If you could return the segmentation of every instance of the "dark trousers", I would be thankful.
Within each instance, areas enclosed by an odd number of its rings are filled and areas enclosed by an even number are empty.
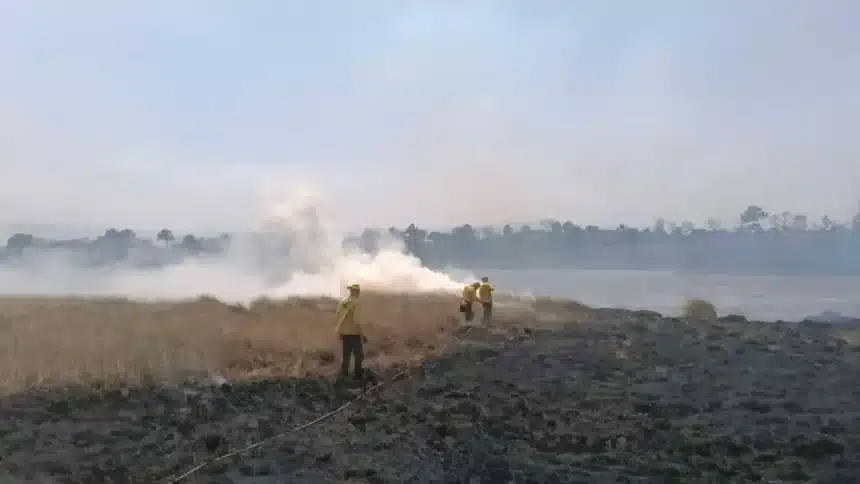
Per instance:
[[[474,306],[472,301],[465,301],[465,300],[461,302],[461,311],[464,315],[465,321],[472,321],[474,318]]]
[[[490,302],[481,302],[482,308],[482,320],[484,323],[488,323],[491,321],[493,304],[490,300]]]
[[[354,379],[361,380],[363,372],[362,370],[363,356],[363,339],[361,335],[341,335],[342,349],[342,355],[341,376],[347,376],[349,373],[349,365],[351,356],[354,360]]]

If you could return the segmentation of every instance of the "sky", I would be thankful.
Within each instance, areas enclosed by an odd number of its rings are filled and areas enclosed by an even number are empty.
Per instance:
[[[747,204],[847,220],[858,208],[860,181],[860,34],[851,21],[860,17],[860,2],[845,0],[672,1],[474,0],[469,2],[372,0],[357,2],[273,0],[79,0],[0,0],[0,224],[42,224],[46,226],[230,231],[250,228],[273,199],[288,198],[297,187],[315,187],[338,224],[349,227],[484,225],[552,218],[602,226],[649,225],[657,215],[676,221],[716,218],[732,224]]]

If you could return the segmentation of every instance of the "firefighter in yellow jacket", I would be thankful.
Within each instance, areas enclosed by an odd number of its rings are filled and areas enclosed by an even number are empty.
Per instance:
[[[477,289],[480,285],[480,282],[476,282],[466,286],[463,290],[460,310],[464,315],[465,321],[472,321],[474,317],[474,303],[476,299],[476,293]]]
[[[339,302],[336,314],[337,325],[336,331],[340,337],[342,345],[342,363],[340,376],[343,378],[348,377],[350,358],[354,359],[354,380],[362,381],[363,375],[363,370],[362,366],[364,354],[363,347],[366,338],[363,334],[361,324],[359,298],[361,290],[358,284],[348,285],[349,295]]]
[[[483,277],[476,290],[476,297],[482,307],[482,321],[487,324],[491,321],[493,305],[493,297],[494,287],[489,282],[487,277]]]

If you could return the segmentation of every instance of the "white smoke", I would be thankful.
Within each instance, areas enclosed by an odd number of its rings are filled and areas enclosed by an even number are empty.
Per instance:
[[[293,296],[341,296],[347,284],[358,283],[367,289],[396,292],[445,292],[458,290],[464,283],[449,273],[437,272],[422,266],[419,260],[405,253],[399,240],[383,239],[377,252],[371,254],[344,245],[346,234],[334,226],[322,198],[311,190],[300,190],[282,202],[268,196],[267,208],[260,221],[245,234],[236,235],[225,254],[214,257],[202,257],[159,268],[145,269],[127,267],[89,268],[73,263],[74,257],[59,251],[51,254],[35,253],[25,256],[25,263],[14,269],[7,266],[0,269],[0,293],[21,295],[119,296],[137,300],[178,300],[210,295],[226,302],[245,304],[259,297],[283,298]]]

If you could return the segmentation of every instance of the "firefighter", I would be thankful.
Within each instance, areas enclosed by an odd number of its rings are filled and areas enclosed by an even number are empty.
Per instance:
[[[359,298],[361,292],[359,284],[353,284],[348,287],[349,295],[339,302],[336,314],[336,331],[341,340],[342,348],[342,357],[340,378],[348,378],[350,358],[354,360],[354,379],[362,382],[363,374],[363,363],[364,353],[363,348],[366,338],[363,334],[361,324]]]
[[[466,286],[463,290],[460,310],[464,315],[465,321],[472,321],[474,318],[474,303],[476,299],[476,293],[477,289],[480,285],[480,282],[476,282]]]
[[[485,324],[489,324],[492,318],[493,300],[493,295],[494,287],[489,282],[488,277],[483,277],[476,290],[476,297],[482,307],[482,320]]]

